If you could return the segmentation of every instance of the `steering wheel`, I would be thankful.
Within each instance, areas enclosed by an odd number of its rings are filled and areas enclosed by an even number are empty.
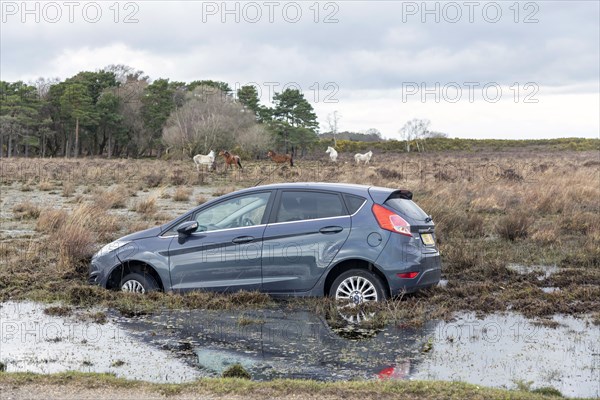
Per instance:
[[[242,226],[251,226],[255,225],[253,221],[249,218],[248,217],[244,217],[242,220]]]

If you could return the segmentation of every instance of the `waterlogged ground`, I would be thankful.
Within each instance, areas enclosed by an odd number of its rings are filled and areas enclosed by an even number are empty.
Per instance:
[[[204,376],[219,376],[230,364],[241,363],[257,381],[285,377],[325,380],[376,379],[402,379],[462,381],[494,387],[514,388],[519,383],[535,387],[553,387],[568,397],[600,397],[600,329],[586,320],[560,316],[534,322],[513,313],[490,315],[481,319],[472,314],[459,314],[452,322],[430,321],[421,326],[388,325],[365,329],[352,325],[339,325],[340,318],[356,319],[345,309],[334,324],[311,312],[289,308],[283,303],[280,309],[232,311],[165,311],[157,314],[128,318],[113,314],[103,325],[84,320],[82,311],[63,317],[44,315],[43,310],[48,306],[30,303],[4,303],[0,309],[1,333],[0,360],[7,364],[7,371],[57,372],[67,370],[110,372],[122,377],[158,382],[185,382]],[[369,314],[362,314],[361,318],[376,318]]]
[[[49,306],[31,302],[5,302],[0,305],[0,361],[6,364],[6,372],[31,372],[47,374],[72,370],[86,372],[102,372],[111,373],[123,378],[169,383],[193,380],[203,375],[200,371],[169,352],[161,351],[151,344],[144,343],[117,324],[111,321],[99,323],[86,320],[87,313],[80,312],[70,316],[55,316],[47,315],[43,312]]]

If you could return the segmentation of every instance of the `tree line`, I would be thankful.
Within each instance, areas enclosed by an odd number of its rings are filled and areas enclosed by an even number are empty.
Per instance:
[[[82,71],[64,81],[42,78],[30,83],[0,81],[0,157],[30,156],[53,157],[103,156],[109,157],[143,157],[178,156],[187,157],[223,148],[234,149],[252,157],[265,152],[267,147],[303,154],[318,142],[318,122],[312,106],[298,89],[287,89],[273,95],[271,107],[261,105],[255,86],[243,86],[234,92],[227,83],[213,80],[198,80],[186,83],[163,78],[152,80],[141,71],[122,65],[112,65],[97,71]]]

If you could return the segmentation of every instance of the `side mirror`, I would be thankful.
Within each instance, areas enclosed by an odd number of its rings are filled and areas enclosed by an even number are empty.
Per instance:
[[[196,221],[187,221],[182,223],[177,227],[177,231],[179,235],[178,241],[181,245],[185,240],[185,239],[198,229],[198,222]]]

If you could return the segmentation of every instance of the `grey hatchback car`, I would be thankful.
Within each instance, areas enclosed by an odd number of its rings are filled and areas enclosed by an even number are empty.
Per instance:
[[[197,207],[169,223],[125,236],[105,246],[92,257],[88,281],[106,288],[133,292],[206,290],[227,292],[243,290],[258,290],[276,296],[328,296],[357,303],[381,300],[402,292],[408,293],[435,285],[440,281],[441,269],[440,255],[436,245],[433,220],[412,199],[410,191],[348,184],[314,183],[287,183],[261,186],[237,191],[220,197]]]

